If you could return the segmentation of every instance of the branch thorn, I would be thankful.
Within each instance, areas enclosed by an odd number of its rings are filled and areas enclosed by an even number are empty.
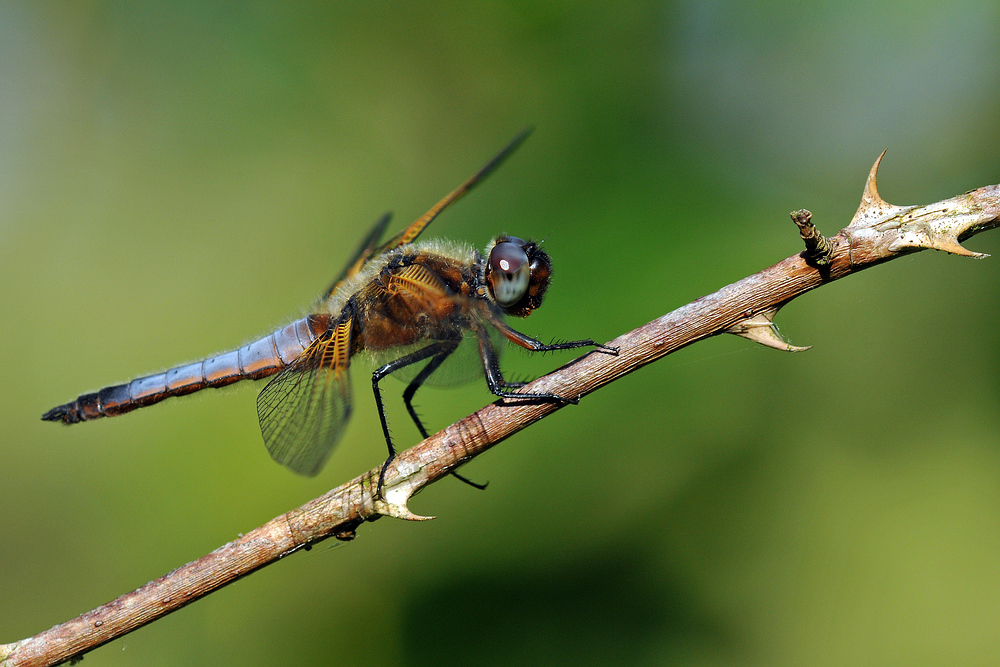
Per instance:
[[[931,229],[920,229],[918,225],[913,225],[914,230],[905,225],[900,236],[894,242],[889,245],[889,250],[895,252],[907,247],[913,247],[938,250],[962,256],[980,259],[990,256],[986,254],[969,250],[962,246],[956,238],[937,234]]]
[[[422,516],[411,512],[405,504],[396,503],[381,499],[375,499],[375,511],[379,514],[409,521],[425,521],[434,519],[434,516]]]
[[[794,352],[800,352],[808,350],[811,346],[802,347],[791,345],[782,339],[775,326],[773,320],[779,308],[772,308],[742,320],[725,330],[725,332],[743,337],[766,346],[783,351]]]
[[[888,149],[884,149],[874,163],[867,178],[860,204],[848,228],[868,227],[897,215],[913,207],[902,207],[890,204],[883,200],[880,196],[877,189],[877,175],[881,160]]]
[[[405,472],[394,480],[386,480],[380,491],[376,490],[371,500],[370,509],[377,515],[387,516],[410,521],[422,521],[434,519],[435,517],[418,515],[409,510],[407,504],[409,500],[420,487],[413,476],[419,470],[415,468]],[[399,463],[398,457],[394,462]]]

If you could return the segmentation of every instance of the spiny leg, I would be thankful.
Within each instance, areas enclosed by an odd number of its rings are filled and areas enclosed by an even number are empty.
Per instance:
[[[453,341],[435,343],[386,364],[374,372],[372,376],[372,387],[379,416],[389,455],[382,467],[377,488],[377,495],[381,495],[386,470],[388,466],[396,456],[396,451],[392,443],[379,386],[379,382],[385,377],[395,371],[439,354],[450,346],[454,346]],[[426,370],[424,368],[418,376],[423,375]],[[418,423],[423,434],[423,426]],[[432,359],[429,365],[434,363]],[[407,408],[410,409],[409,402]]]
[[[596,342],[590,339],[583,339],[585,340],[569,341],[559,343],[541,344],[536,348],[530,350],[544,352],[558,350],[573,349],[583,347],[594,347],[596,352],[617,356],[619,350],[617,347],[609,346]]]
[[[432,357],[428,363],[409,384],[403,393],[404,404],[413,421],[424,439],[430,437],[411,403],[416,392],[423,384],[457,348],[461,341],[449,341],[436,344],[430,347],[440,347],[440,351]],[[450,474],[463,482],[480,490],[484,490],[488,484],[478,484],[453,470]]]
[[[484,330],[478,330],[478,334],[480,353],[488,386],[493,393],[503,398],[577,404],[580,398],[572,399],[549,393],[516,393],[509,390],[522,387],[527,383],[517,382],[507,382],[500,371],[498,358],[492,341]],[[617,356],[618,348],[604,345],[589,339],[546,344],[514,329],[498,317],[488,317],[487,321],[508,340],[532,352],[543,352],[594,346],[596,351]]]
[[[480,354],[484,369],[487,384],[491,392],[500,397],[530,401],[556,402],[566,404],[577,404],[579,399],[566,398],[552,393],[517,393],[509,390],[517,387],[519,383],[509,383],[505,380],[499,367],[499,359],[491,339],[484,330],[479,330],[478,335]]]
[[[589,339],[546,344],[521,332],[514,329],[501,319],[492,316],[488,321],[495,328],[508,340],[523,348],[533,352],[545,352],[558,350],[573,349],[583,347],[594,347],[595,351],[616,356],[619,352],[618,348],[601,344]]]
[[[428,438],[429,434],[422,423],[412,404],[412,400],[416,392],[423,384],[440,366],[458,345],[449,343],[444,345],[442,350],[435,354],[428,363],[408,385],[403,393],[403,401],[408,412],[423,438]]]

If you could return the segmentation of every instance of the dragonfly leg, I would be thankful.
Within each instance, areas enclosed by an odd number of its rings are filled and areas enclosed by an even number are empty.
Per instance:
[[[408,385],[403,393],[403,400],[408,412],[423,438],[428,438],[429,434],[422,423],[412,404],[412,400],[416,392],[423,384],[457,348],[458,342],[447,341],[430,345],[437,350],[427,364],[420,372]]]
[[[579,398],[570,398],[551,393],[518,393],[510,390],[524,386],[525,383],[510,383],[505,380],[500,369],[498,356],[491,340],[484,330],[478,332],[480,354],[488,386],[491,392],[500,397],[527,401],[552,402],[566,404],[579,404]],[[580,347],[593,342],[574,341],[581,344],[573,347]],[[567,349],[565,348],[552,348],[556,349]]]
[[[382,379],[393,372],[432,357],[427,367],[434,366],[429,372],[426,368],[421,370],[414,382],[419,378],[421,384],[457,346],[455,342],[447,341],[432,344],[386,364],[375,371],[372,376],[372,387],[379,416],[389,455],[382,467],[377,488],[377,494],[381,495],[386,470],[388,466],[396,456],[396,451],[391,439],[379,384]],[[425,438],[427,437],[426,432],[417,418],[408,400],[406,400],[407,407]],[[441,360],[435,363],[436,357],[446,352]],[[410,392],[410,399],[420,384]]]
[[[412,400],[416,392],[423,384],[457,348],[460,341],[445,341],[434,345],[433,347],[440,347],[438,351],[421,371],[408,385],[403,394],[404,403],[408,412],[424,440],[430,436],[413,407]],[[452,470],[450,474],[460,481],[480,490],[484,490],[488,484],[479,484]]]
[[[602,344],[589,339],[546,344],[510,327],[507,323],[498,317],[487,313],[487,321],[502,334],[505,338],[519,346],[533,352],[545,352],[558,350],[573,349],[583,347],[594,347],[596,352],[618,356],[619,348]]]

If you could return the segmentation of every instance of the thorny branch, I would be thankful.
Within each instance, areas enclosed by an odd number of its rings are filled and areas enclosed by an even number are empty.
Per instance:
[[[791,214],[807,247],[806,251],[682,307],[608,343],[621,349],[618,357],[593,352],[524,387],[525,392],[550,392],[565,396],[582,396],[682,347],[718,333],[733,333],[781,350],[801,351],[781,340],[772,321],[778,310],[792,299],[821,285],[908,253],[930,248],[971,257],[986,257],[961,247],[960,241],[1000,224],[1000,185],[988,186],[927,206],[894,206],[883,201],[876,190],[876,177],[881,155],[869,174],[859,208],[849,226],[827,239],[813,227],[808,210]],[[350,541],[359,525],[387,516],[413,520],[424,519],[411,513],[406,504],[414,494],[511,435],[562,407],[557,404],[509,404],[498,400],[399,455],[386,470],[384,499],[375,498],[379,467],[275,519],[215,551],[105,605],[30,638],[0,646],[0,667],[55,664],[71,659],[138,628],[291,553],[330,537]]]

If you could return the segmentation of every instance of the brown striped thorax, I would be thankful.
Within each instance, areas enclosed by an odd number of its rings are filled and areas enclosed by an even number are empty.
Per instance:
[[[389,374],[406,369],[408,384],[403,393],[404,404],[422,437],[429,437],[412,404],[413,395],[461,345],[471,345],[491,392],[510,400],[576,402],[577,398],[517,391],[524,384],[507,382],[500,371],[497,341],[504,339],[534,352],[592,346],[603,352],[617,352],[588,339],[548,345],[515,330],[505,323],[504,316],[525,317],[540,306],[552,273],[550,257],[535,242],[504,235],[493,240],[482,255],[470,246],[441,240],[417,241],[418,236],[437,215],[478,183],[507,157],[527,136],[526,130],[474,175],[399,234],[383,244],[379,242],[390,218],[386,214],[374,224],[337,280],[326,291],[311,314],[238,349],[81,396],[44,414],[42,419],[70,424],[124,413],[176,396],[244,380],[275,376],[258,395],[258,415],[265,443],[272,458],[295,471],[309,476],[319,472],[342,433],[351,412],[351,390],[348,373],[352,356],[366,350],[386,360],[372,375],[372,388],[391,462],[395,452],[389,433],[379,382]]]

